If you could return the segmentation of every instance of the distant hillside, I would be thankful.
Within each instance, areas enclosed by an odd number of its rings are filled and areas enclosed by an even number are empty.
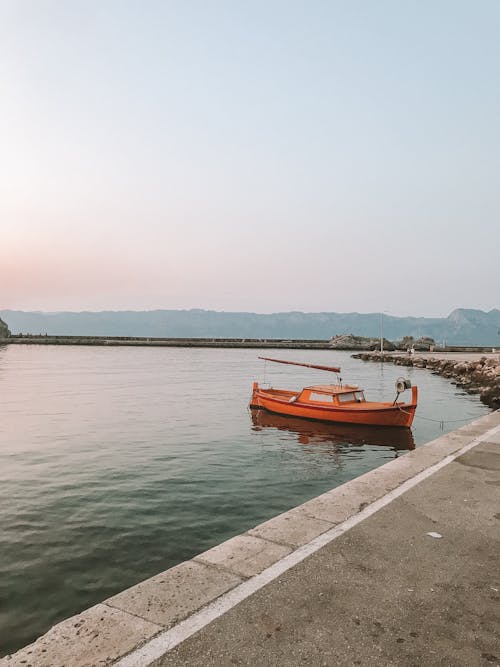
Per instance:
[[[361,336],[380,336],[379,313],[364,314],[354,313],[312,313],[294,312],[266,314],[196,310],[69,312],[49,313],[0,310],[0,316],[8,325],[13,334],[19,333],[73,335],[85,335],[167,337],[211,337],[328,339],[337,334],[350,333]],[[495,309],[488,312],[466,309],[457,309],[446,318],[427,318],[383,316],[383,333],[386,338],[394,340],[410,335],[415,337],[430,336],[440,343],[444,341],[451,345],[490,345],[500,347],[500,310]]]

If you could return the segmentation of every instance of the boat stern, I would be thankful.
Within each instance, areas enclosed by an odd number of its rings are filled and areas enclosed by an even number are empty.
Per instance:
[[[411,403],[401,406],[401,410],[406,416],[404,426],[410,428],[412,424],[415,414],[417,408],[418,396],[418,390],[417,386],[411,386],[412,394]]]
[[[258,397],[259,387],[258,382],[254,381],[253,384],[253,388],[252,395],[249,406],[251,408],[256,408],[260,407],[260,405]]]

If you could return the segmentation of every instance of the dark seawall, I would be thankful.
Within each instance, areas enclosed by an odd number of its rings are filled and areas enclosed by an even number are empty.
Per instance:
[[[310,340],[270,339],[262,338],[256,339],[234,338],[171,338],[108,336],[81,336],[23,335],[19,334],[0,339],[0,343],[8,344],[61,345],[120,346],[138,346],[189,347],[234,348],[279,348],[302,349],[332,349],[328,340]]]
[[[185,337],[144,337],[122,336],[92,336],[29,334],[16,334],[8,337],[0,338],[0,344],[51,345],[134,346],[195,347],[230,348],[270,348],[343,350],[357,352],[368,351],[369,348],[333,345],[330,340],[320,339],[251,338]],[[473,353],[492,352],[492,347],[452,346],[454,347],[439,348],[439,352],[469,352]]]

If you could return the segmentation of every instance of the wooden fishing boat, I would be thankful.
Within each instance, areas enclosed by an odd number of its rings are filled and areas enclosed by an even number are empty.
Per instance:
[[[363,390],[356,385],[338,384],[326,384],[309,386],[297,391],[260,387],[257,382],[253,382],[253,392],[250,404],[250,408],[260,408],[274,413],[314,420],[370,426],[399,427],[409,428],[412,424],[417,406],[418,389],[407,380],[400,378],[396,383],[396,397],[394,401],[385,402],[367,401]],[[267,361],[301,366],[339,373],[341,368],[324,366],[259,357]],[[411,401],[407,403],[398,400],[400,393],[411,387],[412,393]]]

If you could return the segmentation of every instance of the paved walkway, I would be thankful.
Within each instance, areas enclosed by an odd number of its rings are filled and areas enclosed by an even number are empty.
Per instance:
[[[155,664],[164,667],[176,665],[339,665],[463,666],[500,665],[500,433],[496,433],[494,444],[484,443],[461,456],[313,555],[169,653]]]

